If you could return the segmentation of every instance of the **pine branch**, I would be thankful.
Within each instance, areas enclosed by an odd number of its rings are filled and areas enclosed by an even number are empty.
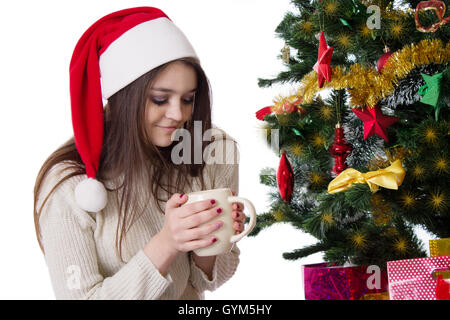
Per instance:
[[[277,222],[274,218],[272,214],[268,213],[264,213],[262,214],[258,214],[258,222],[248,236],[255,236],[259,234],[262,230],[267,228]],[[250,222],[249,221],[249,217],[246,217],[246,223]]]
[[[287,259],[288,260],[295,260],[309,256],[309,255],[328,250],[329,248],[330,247],[320,242],[315,244],[305,247],[301,249],[297,249],[291,252],[289,252],[283,253],[283,258]]]

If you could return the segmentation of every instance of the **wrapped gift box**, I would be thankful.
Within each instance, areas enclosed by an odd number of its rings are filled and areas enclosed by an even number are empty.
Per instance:
[[[302,270],[305,294],[305,300],[363,300],[387,299],[387,273],[381,270],[377,267],[357,266],[330,266],[326,263],[303,265]]]
[[[438,280],[446,270],[450,270],[450,255],[446,256],[441,256],[412,259],[393,261],[389,261],[387,264],[390,300],[436,300],[436,289]]]

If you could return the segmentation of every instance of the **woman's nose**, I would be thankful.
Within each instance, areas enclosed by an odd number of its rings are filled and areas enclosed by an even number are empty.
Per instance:
[[[171,102],[168,108],[166,113],[166,117],[169,118],[173,119],[177,121],[181,121],[183,117],[182,110],[182,105],[180,101],[173,101],[175,102]]]

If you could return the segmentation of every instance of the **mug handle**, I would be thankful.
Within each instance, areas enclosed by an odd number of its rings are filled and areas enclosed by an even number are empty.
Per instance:
[[[255,208],[254,206],[248,199],[240,197],[234,196],[229,196],[227,199],[230,204],[234,202],[243,202],[246,209],[247,207],[250,213],[250,220],[248,225],[246,229],[242,232],[240,234],[234,235],[230,238],[230,243],[234,243],[240,240],[245,236],[249,234],[255,226],[257,217]]]

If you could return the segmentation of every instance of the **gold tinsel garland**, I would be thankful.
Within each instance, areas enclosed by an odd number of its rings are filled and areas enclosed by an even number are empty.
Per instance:
[[[343,89],[347,89],[349,94],[351,106],[374,106],[382,99],[392,94],[398,81],[406,77],[414,68],[432,63],[437,64],[443,64],[450,61],[450,43],[444,44],[439,40],[423,40],[419,42],[420,43],[408,45],[392,54],[387,61],[381,74],[373,67],[365,67],[360,64],[354,64],[347,68],[340,66],[332,67],[332,80],[324,84],[323,88],[318,88],[318,79],[317,74],[314,70],[305,75],[298,90],[298,96],[303,97],[305,103],[311,103],[317,92],[326,88],[338,90]]]

